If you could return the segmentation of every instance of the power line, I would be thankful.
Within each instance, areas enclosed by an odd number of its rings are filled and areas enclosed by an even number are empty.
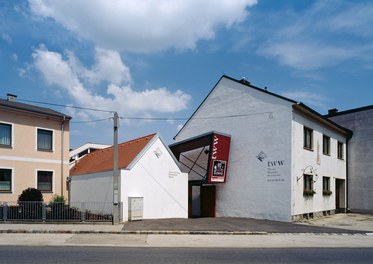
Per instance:
[[[113,117],[108,117],[110,118],[99,119],[95,120],[81,121],[70,121],[70,123],[74,123],[78,124],[85,123],[91,123],[105,121],[113,119]]]
[[[190,119],[199,120],[218,119],[228,118],[243,117],[251,116],[256,115],[268,114],[272,114],[272,112],[261,112],[259,113],[244,114],[236,115],[217,116],[201,117],[190,117],[192,118],[186,117],[120,117],[120,119],[135,120],[146,120],[165,121],[169,121],[186,120]]]
[[[129,120],[140,120],[161,121],[182,121],[191,119],[192,120],[201,120],[218,119],[229,118],[244,117],[256,115],[268,114],[272,114],[272,112],[268,111],[264,112],[245,114],[232,115],[220,116],[196,117],[130,117],[126,116],[118,118],[122,119]],[[90,111],[103,112],[112,114],[116,111],[102,109],[83,107],[80,106],[66,105],[61,104],[44,102],[32,100],[20,99],[16,99],[19,101],[39,104],[46,105],[56,106],[60,107],[71,108]],[[107,118],[94,120],[82,121],[73,121],[69,123],[91,123],[104,121],[109,120],[114,118],[111,117]]]
[[[72,108],[76,109],[92,111],[103,112],[110,113],[114,113],[115,111],[106,110],[102,109],[91,108],[76,106],[71,105],[67,105],[52,103],[43,102],[30,100],[21,99],[17,99],[17,101],[28,102],[40,104],[56,106],[68,108]]]

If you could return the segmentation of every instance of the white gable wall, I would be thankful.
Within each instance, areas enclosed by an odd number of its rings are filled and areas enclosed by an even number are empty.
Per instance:
[[[335,203],[336,196],[335,183],[336,179],[346,180],[346,139],[341,135],[326,127],[299,114],[294,111],[292,126],[292,157],[293,163],[292,200],[292,215],[298,215],[315,212],[320,212],[335,209],[336,201]],[[314,189],[316,193],[312,196],[304,196],[303,193],[304,184],[303,173],[306,168],[306,173],[310,173],[310,167],[312,167],[314,175]],[[303,130],[304,126],[313,129],[313,151],[307,150],[303,148]],[[330,177],[332,195],[323,195],[323,176]],[[330,155],[323,155],[323,135],[330,136]],[[337,141],[344,142],[344,151],[343,160],[337,158]]]
[[[291,133],[292,103],[246,86],[226,78],[222,78],[194,115],[176,137],[176,141],[184,140],[211,131],[216,131],[231,135],[231,145],[227,177],[227,183],[217,185],[216,202],[216,216],[247,217],[287,221],[291,221]],[[257,157],[262,151],[266,156],[261,163]],[[236,115],[246,115],[238,117]],[[223,116],[227,118],[217,118]]]
[[[121,199],[123,203],[123,218],[125,222],[128,218],[128,197],[143,197],[143,219],[149,219],[172,218],[188,218],[188,175],[181,172],[176,163],[160,139],[158,138],[130,170],[121,170],[121,184],[122,194]],[[155,151],[162,154],[157,158]]]

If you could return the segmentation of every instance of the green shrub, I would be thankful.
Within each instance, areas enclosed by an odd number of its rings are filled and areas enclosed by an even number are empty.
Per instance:
[[[38,190],[34,188],[27,188],[29,189],[25,189],[18,198],[18,203],[21,202],[25,202],[32,201],[41,202],[43,201],[43,197],[42,193]]]
[[[50,200],[50,205],[56,203],[61,203],[65,204],[66,202],[66,200],[64,196],[62,195],[54,194],[52,197],[51,202]]]

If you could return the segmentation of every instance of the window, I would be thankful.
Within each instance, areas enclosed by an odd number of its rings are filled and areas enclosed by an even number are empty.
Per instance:
[[[52,151],[53,133],[51,130],[37,129],[37,149],[41,151]]]
[[[325,135],[323,135],[323,154],[326,155],[330,155],[330,137],[329,137]]]
[[[304,148],[310,150],[314,149],[313,148],[313,130],[309,128],[305,127],[304,128]]]
[[[330,189],[330,177],[325,177],[324,175],[323,180],[323,194],[326,195],[331,195],[332,193]]]
[[[53,172],[51,171],[38,171],[37,174],[37,189],[43,192],[52,192],[53,188]]]
[[[344,148],[343,147],[344,144],[343,143],[338,141],[337,148],[337,155],[338,159],[342,159],[344,158],[343,155]]]
[[[303,175],[304,181],[304,189],[303,194],[306,195],[313,195],[315,193],[313,189],[313,177],[314,176],[305,174]]]
[[[11,147],[12,145],[12,127],[10,124],[0,123],[0,146],[3,147]]]
[[[10,169],[0,169],[0,192],[9,192],[11,191],[12,183],[12,170]]]

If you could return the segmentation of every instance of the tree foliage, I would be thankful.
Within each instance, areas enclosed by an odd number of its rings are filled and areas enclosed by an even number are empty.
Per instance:
[[[28,188],[24,190],[18,198],[18,202],[24,202],[31,201],[42,202],[43,200],[43,196],[39,189],[32,188]]]

